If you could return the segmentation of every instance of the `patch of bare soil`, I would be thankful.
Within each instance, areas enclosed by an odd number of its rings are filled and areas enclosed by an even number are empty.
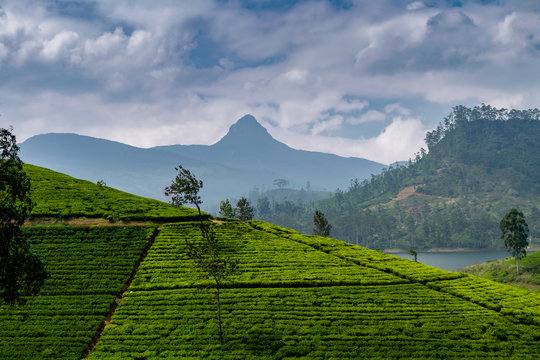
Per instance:
[[[422,185],[413,185],[405,188],[400,191],[395,198],[393,198],[390,202],[400,201],[405,199],[413,195],[421,196],[425,196],[424,194],[418,193],[417,192],[418,187]]]
[[[412,185],[403,189],[392,199],[388,202],[380,204],[373,205],[369,207],[371,209],[386,205],[397,201],[401,201],[404,200],[413,195],[420,196],[426,196],[425,194],[419,193],[418,194],[417,190],[421,185]]]

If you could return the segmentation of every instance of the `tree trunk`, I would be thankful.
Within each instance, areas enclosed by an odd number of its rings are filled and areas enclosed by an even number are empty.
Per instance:
[[[520,257],[516,256],[517,271],[517,274],[519,274],[519,258]]]
[[[216,286],[216,291],[217,307],[217,311],[218,317],[217,315],[218,320],[219,334],[219,339],[220,345],[221,347],[223,342],[222,327],[221,317],[220,306],[220,291],[219,286]]]

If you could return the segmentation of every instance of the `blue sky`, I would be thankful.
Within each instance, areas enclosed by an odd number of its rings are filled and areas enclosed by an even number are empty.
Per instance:
[[[257,1],[253,0],[143,1],[122,0],[84,1],[52,1],[0,0],[0,127],[13,126],[19,141],[40,133],[71,132],[114,140],[142,147],[170,144],[211,144],[220,139],[237,119],[248,113],[254,115],[275,138],[296,148],[362,157],[385,163],[408,159],[422,146],[425,132],[431,129],[458,104],[472,106],[484,102],[498,107],[515,108],[539,107],[540,100],[540,3],[536,1],[411,1],[385,0]]]

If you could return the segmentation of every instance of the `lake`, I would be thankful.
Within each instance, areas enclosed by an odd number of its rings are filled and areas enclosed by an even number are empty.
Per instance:
[[[487,251],[485,252],[441,252],[437,253],[423,252],[418,252],[417,260],[422,263],[445,270],[455,271],[466,266],[482,263],[491,260],[509,257],[511,255],[506,251]],[[410,260],[414,260],[413,256],[412,256],[407,253],[390,253],[393,255]]]

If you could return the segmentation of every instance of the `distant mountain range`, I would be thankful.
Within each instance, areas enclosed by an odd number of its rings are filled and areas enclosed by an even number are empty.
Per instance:
[[[74,134],[53,133],[34,136],[20,144],[22,158],[25,162],[68,174],[75,177],[93,181],[103,180],[110,186],[139,195],[164,200],[163,188],[170,184],[175,175],[174,168],[181,164],[205,182],[202,194],[206,209],[210,209],[224,199],[238,197],[256,187],[268,190],[275,179],[286,179],[293,188],[302,188],[309,181],[312,189],[333,191],[337,188],[347,187],[352,179],[357,178],[361,180],[378,173],[387,166],[361,158],[348,158],[325,153],[296,150],[276,140],[250,115],[246,115],[236,122],[222,139],[213,145],[181,145],[161,146],[145,149],[107,140]]]

